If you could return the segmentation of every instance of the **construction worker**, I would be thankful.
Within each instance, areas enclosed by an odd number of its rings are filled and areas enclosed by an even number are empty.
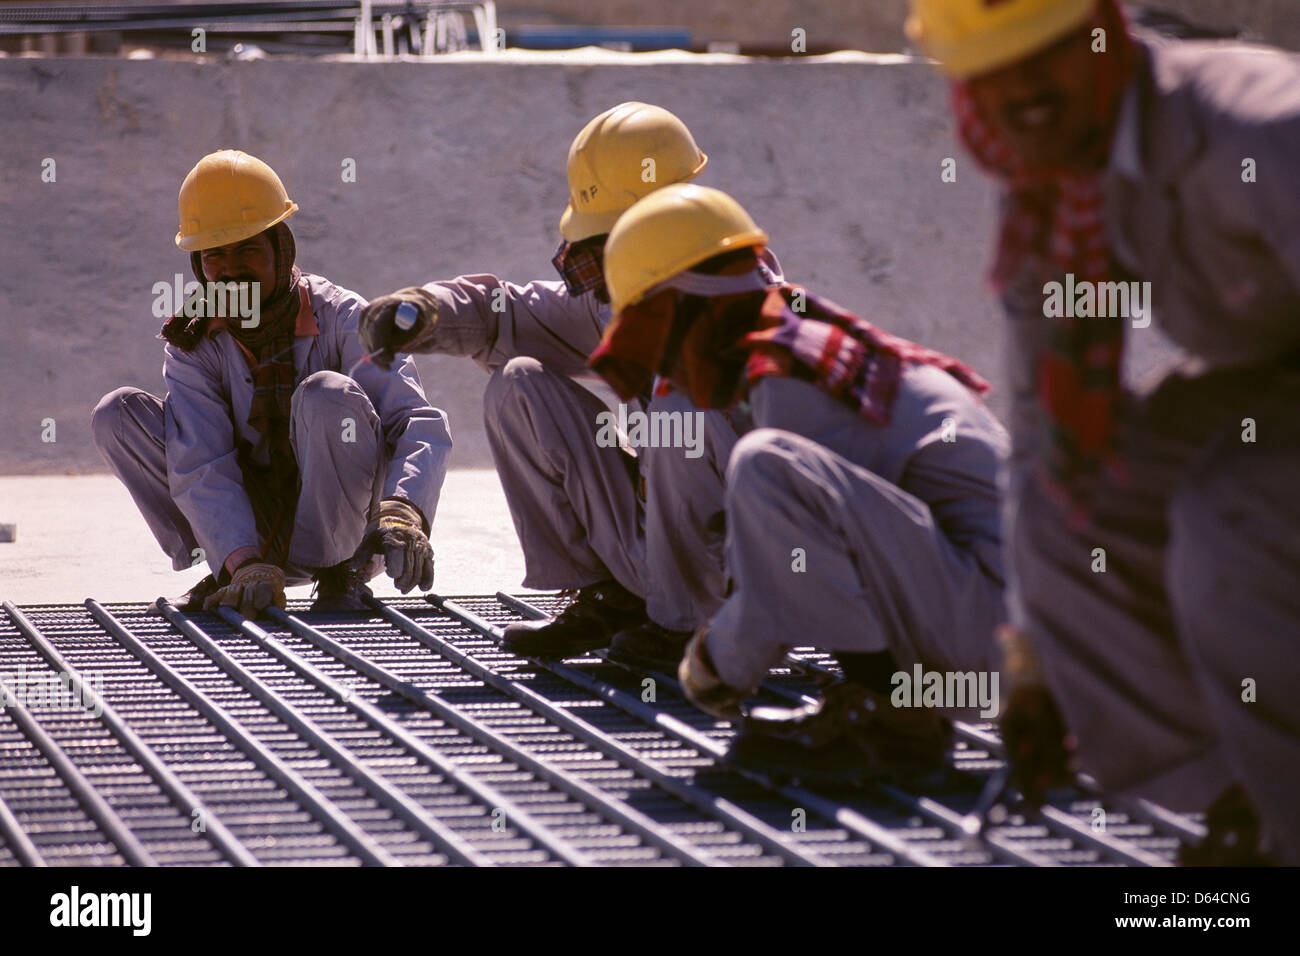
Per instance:
[[[235,316],[212,298],[190,297],[163,326],[165,400],[135,388],[119,388],[101,399],[91,417],[95,444],[127,489],[177,571],[206,561],[212,571],[178,602],[188,611],[228,605],[249,617],[271,605],[285,607],[285,585],[316,582],[316,610],[359,609],[366,581],[385,567],[401,591],[432,585],[433,558],[428,535],[444,478],[451,441],[445,414],[429,405],[411,359],[389,372],[364,362],[355,329],[365,300],[319,276],[299,271],[288,219],[297,209],[276,173],[264,162],[239,150],[221,150],[203,157],[180,185],[177,246],[187,253],[199,284],[220,283],[254,308]]]
[[[632,458],[617,444],[600,441],[605,404],[575,379],[592,377],[586,363],[610,317],[601,264],[605,237],[621,213],[640,197],[668,184],[692,180],[706,167],[707,158],[679,118],[661,107],[628,101],[593,117],[572,142],[567,163],[570,200],[560,219],[561,244],[553,261],[564,281],[504,282],[493,275],[470,275],[401,290],[373,300],[361,318],[361,336],[367,351],[439,353],[470,356],[491,374],[484,396],[487,437],[526,560],[525,587],[578,591],[572,603],[553,621],[509,624],[504,645],[522,654],[563,657],[610,645],[612,658],[637,666],[673,668],[692,632],[720,604],[725,588],[722,564],[722,490],[727,459],[746,420],[739,408],[699,413],[702,448],[639,447]],[[685,396],[660,389],[639,413],[691,416],[697,412]],[[402,302],[420,309],[415,327],[403,332],[393,321]]]
[[[988,386],[961,362],[889,334],[798,285],[775,281],[758,263],[769,238],[734,200],[720,191],[678,184],[646,196],[619,219],[606,244],[605,271],[614,317],[590,363],[622,396],[636,393],[658,372],[703,408],[730,404],[740,394],[747,399],[755,428],[737,442],[726,477],[726,567],[734,586],[728,599],[693,637],[679,668],[682,685],[694,704],[728,720],[793,644],[809,643],[836,653],[850,680],[832,687],[817,705],[788,713],[752,711],[730,755],[736,760],[804,778],[936,767],[948,748],[948,726],[939,711],[897,702],[898,676],[916,668],[991,675],[995,628],[1002,622],[1002,580],[996,474],[1007,445],[1004,430],[976,396]],[[948,713],[970,707],[939,700]]]
[[[1189,862],[1252,862],[1267,855],[1300,864],[1300,586],[1300,421],[1300,199],[1292,172],[1300,147],[1300,63],[1278,51],[1208,42],[1162,41],[1132,32],[1113,0],[913,0],[909,31],[951,77],[957,126],[969,153],[1005,187],[1001,230],[992,278],[1010,321],[1014,414],[1008,538],[1012,564],[1011,670],[1020,674],[1002,725],[1022,789],[1033,797],[1064,776],[1070,755],[1104,787],[1147,797],[1179,810],[1209,810],[1210,836]],[[1151,315],[1183,357],[1159,382],[1126,388],[1120,365],[1126,349],[1150,334]]]

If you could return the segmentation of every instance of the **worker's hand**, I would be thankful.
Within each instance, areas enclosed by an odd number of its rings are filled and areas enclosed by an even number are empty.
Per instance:
[[[741,715],[740,704],[751,694],[728,686],[717,673],[709,653],[706,641],[708,630],[707,624],[699,629],[689,642],[678,668],[678,678],[688,700],[701,710],[723,720],[737,720]]]
[[[1072,783],[1071,762],[1076,745],[1042,677],[1034,650],[1028,636],[1008,625],[999,629],[998,640],[1004,655],[1004,671],[1008,687],[1007,700],[1000,719],[1001,733],[1011,767],[1011,782],[1032,806],[1042,806],[1048,790]]]
[[[415,507],[402,499],[390,498],[382,501],[376,514],[368,524],[353,564],[363,566],[373,554],[383,553],[386,570],[399,591],[405,594],[418,585],[423,592],[432,588],[434,573],[434,560],[432,548],[423,527],[423,518]]]
[[[234,607],[243,617],[254,618],[263,610],[272,605],[282,609],[286,608],[284,571],[276,565],[258,561],[250,561],[237,568],[233,574],[230,583],[214,592],[205,599],[203,607],[206,612],[220,606]]]
[[[393,359],[399,351],[408,350],[410,345],[431,330],[436,320],[437,300],[431,293],[419,286],[405,288],[372,300],[362,311],[358,327],[359,340],[367,354],[380,353],[371,360],[386,371],[390,368]],[[411,328],[404,330],[396,325],[396,311],[404,303],[409,303],[416,308],[417,315]]]

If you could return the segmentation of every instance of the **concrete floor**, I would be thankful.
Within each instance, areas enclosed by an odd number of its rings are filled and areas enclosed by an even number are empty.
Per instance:
[[[81,602],[89,596],[101,601],[147,601],[184,592],[207,571],[197,568],[175,573],[121,484],[112,474],[68,476],[0,476],[0,524],[17,524],[16,541],[0,544],[0,598],[21,604]],[[523,559],[497,475],[493,469],[462,469],[449,472],[432,534],[436,566],[434,589],[443,593],[489,593],[498,589],[517,590],[524,573]],[[398,595],[387,575],[370,582],[378,597]],[[309,585],[288,589],[289,597],[308,597]]]

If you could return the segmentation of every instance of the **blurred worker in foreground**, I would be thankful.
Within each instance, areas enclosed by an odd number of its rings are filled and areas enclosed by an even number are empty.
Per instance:
[[[1261,817],[1275,856],[1300,864],[1300,390],[1300,195],[1293,172],[1300,152],[1300,62],[1276,51],[1208,42],[1163,42],[1131,34],[1114,0],[914,0],[909,32],[953,79],[953,105],[962,140],[980,165],[999,179],[1006,190],[992,278],[1011,324],[1014,452],[1009,487],[1013,672],[1021,675],[1002,720],[1020,785],[1032,799],[1065,774],[1071,732],[1079,765],[1108,789],[1133,792],[1188,812],[1210,808],[1210,839],[1188,862],[1252,862]],[[1188,354],[1180,367],[1141,394],[1126,394],[1120,372],[1123,350],[1150,325],[1113,292],[1140,293],[1147,282],[1159,327]],[[1079,297],[1062,310],[1058,292],[1073,286]]]
[[[94,442],[129,492],[177,571],[205,561],[213,571],[179,601],[188,611],[229,605],[248,617],[271,605],[285,607],[284,586],[315,581],[317,610],[360,609],[366,581],[385,566],[401,591],[432,586],[433,556],[427,537],[443,483],[451,441],[445,415],[429,405],[411,359],[390,372],[364,363],[355,330],[364,299],[296,266],[295,242],[286,220],[297,210],[274,171],[259,159],[237,150],[220,150],[201,159],[180,186],[177,246],[188,253],[198,283],[227,283],[260,305],[250,319],[210,307],[211,299],[182,307],[163,325],[165,401],[136,388],[118,388],[99,401],[92,418]],[[341,372],[357,366],[355,378]]]
[[[469,275],[401,290],[373,300],[361,318],[361,335],[367,351],[411,352],[467,355],[491,372],[484,397],[486,433],[525,557],[525,587],[576,590],[574,601],[553,621],[516,623],[506,627],[505,646],[524,655],[565,657],[608,646],[612,657],[632,666],[674,668],[691,633],[722,601],[725,585],[722,561],[723,475],[730,452],[746,422],[737,408],[702,413],[703,447],[692,456],[682,447],[639,447],[632,456],[618,445],[598,442],[604,403],[574,379],[592,377],[586,363],[610,317],[601,265],[606,236],[620,214],[639,198],[669,184],[695,179],[708,162],[681,119],[658,106],[628,101],[594,117],[573,140],[568,155],[569,204],[559,220],[562,243],[553,261],[563,280],[513,285],[490,275]],[[635,399],[652,414],[692,415],[695,411],[686,395],[661,389],[651,398],[649,382]],[[405,333],[395,325],[395,311],[404,301],[419,307],[418,323]]]
[[[1006,449],[1006,433],[977,396],[987,385],[960,361],[891,335],[797,285],[777,282],[759,265],[768,237],[733,199],[718,190],[680,184],[652,193],[619,218],[606,245],[605,272],[615,317],[590,363],[622,395],[637,394],[655,374],[663,375],[701,407],[726,407],[740,395],[747,399],[755,428],[737,442],[726,476],[726,566],[734,585],[729,598],[690,642],[679,672],[688,697],[701,708],[725,719],[740,716],[740,705],[793,644],[810,643],[836,653],[850,680],[830,688],[819,705],[804,710],[752,712],[732,752],[733,759],[801,777],[933,768],[941,762],[950,740],[947,722],[936,709],[893,707],[894,676],[920,663],[927,669],[989,673],[995,661],[994,631],[1003,620],[997,472]]]

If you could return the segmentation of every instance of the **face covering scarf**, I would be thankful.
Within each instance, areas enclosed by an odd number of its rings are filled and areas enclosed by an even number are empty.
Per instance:
[[[724,407],[732,403],[746,355],[734,347],[739,339],[753,324],[754,307],[744,308],[746,303],[775,281],[770,268],[751,257],[724,276],[685,272],[648,291],[644,297],[614,318],[588,363],[624,400],[647,394],[657,373],[677,387],[684,389],[698,407]]]
[[[724,408],[766,376],[789,376],[812,382],[875,424],[886,425],[906,362],[933,365],[949,373],[977,393],[987,393],[989,385],[963,362],[886,332],[830,302],[792,284],[771,285],[755,272],[758,289],[744,287],[748,276],[707,276],[686,272],[670,282],[676,291],[664,289],[621,313],[588,363],[624,398],[639,393],[657,370],[673,379],[700,408]]]
[[[600,235],[581,240],[575,243],[562,242],[552,259],[552,263],[563,279],[570,295],[575,297],[593,291],[600,302],[609,302],[605,287],[603,271],[603,251],[606,235]]]
[[[762,304],[756,328],[743,339],[750,356],[745,366],[743,387],[747,391],[765,376],[787,376],[810,381],[860,414],[864,419],[881,426],[887,425],[905,366],[910,363],[933,366],[951,375],[968,388],[981,395],[991,390],[989,384],[966,364],[950,356],[889,333],[833,303],[816,296],[801,287],[786,284],[769,292]]]
[[[990,280],[998,294],[1025,275],[1038,288],[1071,272],[1077,281],[1106,282],[1114,278],[1105,225],[1103,177],[1123,93],[1136,71],[1139,53],[1115,0],[1099,0],[1097,16],[1108,42],[1097,79],[1092,104],[1093,146],[1076,169],[1038,169],[1027,166],[979,113],[965,84],[953,84],[952,101],[961,139],[980,165],[1005,183],[1008,194],[1000,230],[998,249]],[[1049,344],[1035,367],[1037,399],[1047,415],[1050,452],[1039,471],[1040,482],[1052,497],[1070,510],[1071,524],[1085,524],[1090,518],[1090,501],[1103,472],[1124,480],[1115,445],[1117,414],[1122,395],[1120,371],[1124,329],[1120,317],[1062,317],[1053,321]]]

